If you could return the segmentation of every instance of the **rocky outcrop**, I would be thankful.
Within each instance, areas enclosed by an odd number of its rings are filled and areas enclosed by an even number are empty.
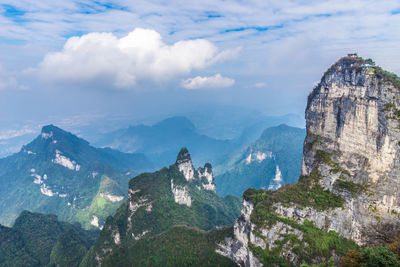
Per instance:
[[[129,181],[128,200],[122,204],[114,215],[108,217],[98,239],[85,259],[91,263],[83,266],[100,266],[109,259],[113,259],[123,257],[127,262],[131,261],[120,254],[121,248],[130,247],[129,253],[143,255],[136,250],[134,242],[145,239],[156,239],[173,227],[179,225],[185,225],[205,230],[219,231],[227,225],[232,225],[239,212],[240,202],[239,198],[230,197],[226,198],[221,198],[216,194],[211,165],[207,164],[195,171],[193,167],[189,152],[184,147],[178,155],[176,163],[152,173],[142,173]],[[193,171],[193,177],[188,180],[188,169],[181,166],[190,166]],[[222,229],[228,233],[232,236],[232,230]],[[126,265],[131,267],[131,263]]]
[[[216,192],[216,188],[215,186],[214,179],[212,171],[212,167],[211,164],[207,163],[208,164],[205,164],[204,168],[199,168],[197,172],[200,179],[205,179],[204,181],[202,180],[202,186],[205,190],[209,190],[215,192]]]
[[[229,258],[238,264],[244,266],[248,266],[252,267],[261,265],[258,259],[254,256],[252,252],[249,248],[249,238],[254,239],[250,242],[254,242],[255,237],[252,233],[254,226],[250,220],[250,216],[252,212],[254,207],[253,202],[244,200],[242,205],[241,214],[234,224],[234,239],[230,238],[226,238],[225,242],[218,244],[219,246],[216,252],[220,254]],[[262,240],[260,245],[266,247]]]
[[[311,175],[312,170],[318,168],[323,176],[319,184],[346,199],[343,210],[331,211],[330,221],[322,226],[334,230],[355,241],[360,245],[385,241],[385,228],[389,230],[388,234],[400,230],[400,226],[398,222],[400,209],[399,188],[400,184],[399,151],[400,131],[399,127],[400,91],[387,72],[356,56],[349,56],[341,59],[326,72],[319,84],[309,96],[306,112],[307,136],[305,141],[302,171],[303,176]],[[326,152],[323,156],[321,151]]]
[[[193,185],[199,190],[206,190],[213,191],[215,194],[216,190],[212,171],[212,167],[210,163],[205,164],[204,168],[199,167],[196,172],[194,169],[189,151],[184,146],[178,154],[177,159],[175,164],[187,181],[183,184],[176,184],[171,178],[171,190],[173,194],[176,203],[186,205],[190,207],[192,203],[189,186]]]
[[[174,184],[172,179],[171,182],[171,190],[174,196],[174,198],[175,202],[182,205],[186,205],[189,207],[191,206],[192,202],[190,194],[187,186],[175,185]]]
[[[186,148],[182,148],[179,153],[177,157],[176,164],[177,165],[179,170],[184,176],[187,181],[190,181],[194,179],[195,170],[194,169],[189,152],[188,151]]]
[[[309,96],[306,111],[306,121],[307,135],[304,142],[302,172],[298,184],[285,186],[277,191],[250,190],[246,191],[243,207],[248,206],[249,201],[255,205],[250,215],[242,216],[235,223],[235,238],[221,245],[220,253],[229,257],[241,266],[261,266],[270,256],[297,265],[304,261],[313,264],[327,262],[327,254],[338,264],[344,248],[383,243],[389,241],[400,229],[399,217],[400,209],[399,189],[400,163],[400,78],[375,66],[371,60],[365,60],[355,55],[350,55],[341,59],[327,71]],[[316,239],[336,240],[328,244],[324,251],[317,247]],[[237,231],[244,221],[247,230]],[[246,260],[256,256],[260,262]]]

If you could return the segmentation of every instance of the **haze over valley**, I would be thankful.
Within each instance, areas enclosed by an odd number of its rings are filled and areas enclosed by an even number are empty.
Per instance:
[[[400,2],[393,0],[372,1],[360,0],[204,1],[200,2],[164,1],[74,1],[39,1],[18,0],[0,2],[0,266],[9,267],[205,266],[282,267],[353,267],[400,266],[400,49]]]

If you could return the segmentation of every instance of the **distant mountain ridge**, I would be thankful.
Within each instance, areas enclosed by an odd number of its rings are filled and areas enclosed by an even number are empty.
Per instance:
[[[217,193],[222,196],[229,194],[240,196],[243,192],[249,188],[262,188],[272,190],[277,189],[285,184],[297,182],[301,170],[302,150],[305,134],[305,130],[303,129],[292,127],[283,124],[278,126],[265,129],[258,139],[241,152],[232,154],[228,157],[226,162],[218,167],[218,174],[216,177]]]
[[[96,142],[96,145],[102,147],[106,146],[126,152],[144,153],[148,157],[152,159],[159,167],[167,165],[173,160],[181,147],[188,147],[195,156],[193,161],[197,164],[203,164],[208,161],[216,161],[223,155],[231,151],[237,145],[229,140],[218,140],[199,133],[193,123],[185,117],[172,117],[163,120],[151,126],[143,125],[131,126],[127,128],[118,130],[104,135],[101,139]]]
[[[101,149],[90,146],[88,142],[53,125],[49,125],[42,128],[41,134],[30,143],[22,147],[21,151],[6,158],[0,159],[0,180],[3,185],[0,189],[0,223],[10,225],[23,209],[40,212],[57,214],[64,221],[79,221],[87,228],[92,225],[100,226],[107,216],[119,206],[119,202],[123,200],[128,181],[133,175],[152,167],[152,163],[142,154],[129,154],[110,149]]]
[[[193,162],[198,165],[202,165],[206,162],[210,162],[215,166],[220,165],[231,153],[236,153],[247,146],[258,138],[266,128],[276,126],[284,122],[288,122],[295,121],[296,116],[287,115],[280,117],[262,117],[245,122],[246,127],[240,127],[242,133],[231,139],[217,139],[201,133],[202,131],[197,128],[193,122],[186,117],[182,116],[171,117],[149,126],[141,124],[103,134],[102,137],[95,142],[96,146],[103,147],[111,147],[126,152],[142,153],[153,160],[157,167],[167,166],[173,160],[181,147],[187,147],[193,154]],[[222,127],[209,125],[215,130]],[[205,127],[204,120],[201,127]]]

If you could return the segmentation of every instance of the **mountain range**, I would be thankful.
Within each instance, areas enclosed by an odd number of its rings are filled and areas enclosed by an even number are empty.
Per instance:
[[[197,129],[191,121],[185,117],[172,117],[161,121],[151,126],[143,125],[131,126],[128,128],[119,130],[106,134],[94,144],[101,147],[110,147],[121,151],[133,153],[143,153],[154,162],[157,166],[161,167],[167,165],[174,160],[176,155],[181,147],[187,147],[192,151],[195,156],[194,161],[197,165],[209,161],[218,160],[219,157],[231,151],[234,147],[234,143],[229,140],[218,140],[198,133]]]
[[[159,167],[167,165],[173,160],[181,147],[188,147],[193,155],[193,162],[196,164],[203,164],[210,161],[215,167],[225,163],[227,157],[231,157],[244,149],[258,138],[266,128],[275,126],[285,122],[291,122],[295,119],[288,115],[281,117],[267,117],[259,116],[255,118],[250,117],[246,123],[244,117],[240,120],[246,127],[235,127],[243,130],[232,138],[222,139],[211,137],[203,133],[209,131],[197,128],[193,122],[184,116],[176,116],[165,119],[153,125],[137,125],[104,134],[93,143],[100,147],[110,147],[125,152],[143,153],[149,158]],[[205,127],[206,122],[201,122],[202,127]],[[200,120],[199,115],[194,118]]]
[[[93,232],[82,230],[79,225],[58,222],[55,216],[22,211],[12,228],[0,226],[0,263],[6,266],[238,266],[254,267],[263,266],[400,266],[399,173],[400,78],[376,66],[372,60],[360,58],[355,54],[349,54],[330,67],[309,96],[306,110],[307,132],[283,125],[265,130],[260,139],[253,143],[226,166],[234,170],[256,163],[270,162],[275,168],[275,178],[287,173],[289,178],[296,173],[295,169],[284,169],[283,165],[297,164],[298,140],[305,136],[299,182],[282,186],[276,179],[265,183],[266,189],[249,188],[244,192],[241,208],[239,198],[231,196],[221,197],[216,194],[218,187],[214,180],[213,167],[209,162],[195,170],[188,149],[181,148],[174,164],[154,172],[141,173],[129,181],[126,200],[117,201],[119,206],[112,216],[108,216],[95,242]],[[60,139],[58,134],[66,132],[49,125],[36,140],[21,150],[25,157],[49,153],[46,161],[74,172],[87,168],[73,150],[60,150],[52,148]],[[64,198],[60,187],[46,183],[49,178],[28,169],[42,195]],[[30,161],[10,160],[21,156],[17,154],[0,162],[14,162],[13,168],[18,171]],[[75,147],[85,146],[83,140],[67,133]],[[227,183],[237,183],[238,177],[226,178]],[[12,179],[8,177],[6,188],[12,189]],[[121,152],[113,151],[110,155],[117,157]],[[36,147],[42,147],[40,154]]]
[[[44,126],[40,135],[30,143],[22,147],[21,151],[13,155],[0,160],[0,181],[2,185],[0,189],[0,224],[10,225],[23,209],[45,213],[52,213],[58,215],[61,220],[72,222],[77,221],[83,224],[86,229],[92,226],[100,226],[107,216],[111,214],[120,204],[124,200],[128,182],[135,174],[152,168],[152,163],[142,154],[128,154],[107,148],[101,149],[90,146],[88,142],[74,135],[52,125]]]
[[[0,180],[3,185],[0,189],[0,223],[9,226],[22,210],[56,214],[62,220],[70,222],[80,222],[85,229],[102,227],[108,215],[112,214],[124,199],[129,180],[140,172],[154,170],[157,166],[162,167],[172,156],[177,154],[176,150],[179,145],[190,144],[194,151],[200,154],[195,164],[204,163],[207,156],[221,163],[217,166],[218,176],[216,180],[219,185],[217,193],[223,196],[232,195],[240,196],[249,187],[264,188],[277,174],[277,164],[281,164],[282,179],[281,184],[295,182],[294,169],[298,171],[301,153],[293,154],[290,148],[300,148],[302,131],[296,128],[280,126],[275,131],[271,129],[271,134],[264,134],[259,140],[247,147],[233,140],[218,140],[199,134],[193,124],[185,117],[175,117],[163,121],[153,126],[137,126],[115,132],[104,136],[103,143],[119,140],[113,147],[121,148],[136,147],[138,152],[126,153],[110,148],[95,148],[83,139],[52,125],[43,127],[40,135],[28,144],[23,146],[20,152],[0,160]],[[285,129],[298,134],[296,139],[284,139]],[[281,148],[277,149],[269,145],[281,136]],[[281,160],[288,158],[294,163],[287,169]],[[255,158],[257,153],[265,157],[261,163]],[[254,154],[248,165],[244,157],[248,158],[248,154]],[[260,180],[260,172],[264,176]],[[235,161],[239,157],[239,161]]]

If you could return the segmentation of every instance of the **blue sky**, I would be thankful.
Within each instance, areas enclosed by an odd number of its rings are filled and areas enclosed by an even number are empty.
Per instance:
[[[204,0],[200,1],[125,1],[19,0],[8,1],[0,0],[0,134],[30,122],[39,124],[46,121],[79,118],[119,115],[128,115],[133,117],[160,116],[203,105],[232,105],[255,109],[269,115],[290,113],[303,114],[307,96],[326,69],[339,58],[351,52],[357,52],[363,57],[372,58],[381,66],[395,73],[400,74],[400,2],[396,0],[346,0],[310,1],[292,0],[270,1],[263,0],[241,1]]]

